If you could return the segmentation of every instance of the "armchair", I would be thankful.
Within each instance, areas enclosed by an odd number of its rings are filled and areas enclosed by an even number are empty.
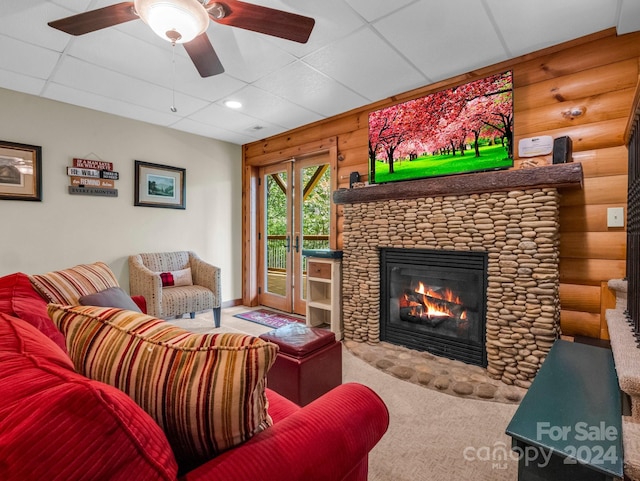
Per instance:
[[[155,317],[165,319],[189,313],[191,318],[195,318],[195,312],[212,309],[214,316],[215,328],[220,326],[221,301],[220,286],[220,268],[207,263],[198,257],[193,251],[179,251],[160,253],[145,253],[129,256],[129,278],[131,295],[143,295],[147,302],[147,313]],[[185,285],[163,286],[163,276],[190,269],[191,278],[186,280]]]

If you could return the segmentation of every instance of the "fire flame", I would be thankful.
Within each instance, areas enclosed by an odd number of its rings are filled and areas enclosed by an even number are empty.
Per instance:
[[[418,317],[434,319],[445,317],[456,318],[463,320],[467,319],[467,314],[465,309],[458,315],[451,311],[444,302],[442,304],[436,301],[441,300],[453,304],[462,305],[462,301],[454,292],[449,289],[439,292],[425,286],[423,282],[419,282],[417,287],[414,292],[421,295],[421,301],[417,303],[415,299],[410,299],[409,295],[405,293],[400,301],[401,307],[411,307],[411,315]]]
[[[462,304],[460,298],[453,293],[450,289],[445,289],[444,293],[440,293],[436,292],[429,288],[425,288],[424,284],[420,281],[418,284],[418,288],[414,292],[428,296],[432,298],[440,299],[457,304]]]

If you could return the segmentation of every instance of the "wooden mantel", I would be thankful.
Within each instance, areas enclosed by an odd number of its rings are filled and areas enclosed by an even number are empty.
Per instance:
[[[383,184],[360,188],[335,190],[333,194],[333,199],[336,204],[346,204],[377,201],[382,200],[415,198],[445,195],[457,195],[551,187],[560,188],[574,187],[583,188],[583,172],[581,163],[577,163],[558,164],[526,169],[485,172]]]

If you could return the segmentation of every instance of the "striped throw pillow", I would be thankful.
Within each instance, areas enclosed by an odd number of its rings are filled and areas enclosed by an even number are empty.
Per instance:
[[[99,292],[111,287],[119,287],[117,279],[107,264],[103,262],[97,262],[92,264],[83,264],[64,270],[50,272],[45,274],[29,276],[32,284],[49,302],[68,305],[79,305],[79,297]]]
[[[275,360],[279,347],[256,337],[238,334],[194,334],[148,315],[120,309],[90,306],[65,306],[49,304],[47,312],[66,338],[70,356],[77,370],[88,377],[117,387],[133,398],[164,430],[174,451],[182,472],[199,465],[226,450],[244,442],[271,424],[265,390],[267,372]]]

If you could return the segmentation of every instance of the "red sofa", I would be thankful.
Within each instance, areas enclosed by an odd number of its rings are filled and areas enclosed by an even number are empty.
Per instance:
[[[0,433],[0,479],[25,481],[46,479],[50,481],[101,480],[143,480],[290,481],[367,480],[368,454],[386,431],[389,419],[386,407],[380,398],[367,387],[353,383],[341,385],[303,408],[267,389],[269,412],[274,424],[238,447],[229,450],[187,473],[180,473],[167,439],[156,423],[124,393],[108,385],[91,380],[77,373],[66,352],[64,339],[47,316],[46,303],[31,286],[26,275],[19,273],[0,278]]]

